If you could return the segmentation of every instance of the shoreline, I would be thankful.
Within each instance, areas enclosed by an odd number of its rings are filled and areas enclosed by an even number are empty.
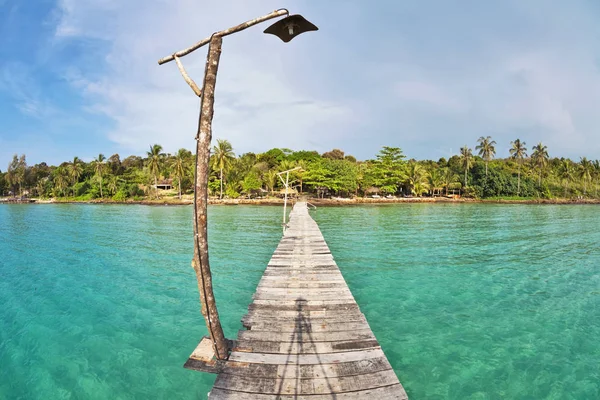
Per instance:
[[[351,199],[341,198],[328,198],[324,199],[310,198],[306,200],[313,205],[322,207],[333,206],[350,206],[370,204],[375,205],[414,203],[443,204],[462,204],[466,203],[477,204],[526,204],[549,205],[575,205],[600,204],[600,199],[525,199],[521,200],[454,198],[426,197],[416,198],[396,198],[392,199],[380,198],[376,199],[356,197]],[[179,199],[167,198],[165,199],[153,199],[122,201],[114,201],[110,199],[78,200],[31,199],[35,202],[8,202],[0,199],[0,204],[89,204],[112,205],[143,205],[160,206],[169,205],[176,206],[193,205],[193,198],[187,198]],[[209,205],[253,205],[280,206],[284,204],[284,199],[268,198],[266,199],[209,199]],[[288,203],[292,204],[295,199],[288,199]]]

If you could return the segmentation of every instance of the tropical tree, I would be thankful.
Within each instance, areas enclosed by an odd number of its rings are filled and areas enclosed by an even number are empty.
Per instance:
[[[277,172],[276,170],[269,170],[264,176],[264,182],[267,188],[271,194],[273,194],[275,186],[276,186],[278,177]]]
[[[479,150],[479,155],[484,159],[485,163],[485,175],[487,178],[488,172],[488,164],[491,159],[493,159],[496,153],[495,146],[496,142],[492,140],[491,136],[484,137],[482,135],[478,140],[478,145],[476,146],[476,150]]]
[[[567,193],[568,187],[570,181],[573,177],[573,167],[572,169],[571,161],[567,159],[563,159],[559,167],[559,176],[563,182],[564,184],[564,197],[566,198],[567,197]]]
[[[219,172],[220,188],[220,200],[223,196],[223,171],[230,167],[232,162],[236,158],[231,144],[228,140],[217,139],[217,144],[213,148],[214,155],[213,162],[213,168],[218,169],[220,173]]]
[[[445,189],[445,194],[448,195],[448,191],[450,187],[453,187],[460,184],[460,177],[449,168],[445,167],[442,171],[442,183]]]
[[[48,178],[44,178],[37,181],[35,188],[37,193],[37,195],[40,197],[44,197],[46,192],[46,188],[45,183],[46,183]]]
[[[517,140],[511,142],[512,147],[509,151],[512,158],[516,160],[518,165],[518,180],[517,195],[521,194],[520,193],[520,183],[521,169],[521,165],[525,157],[527,157],[527,150],[525,146],[526,144],[525,142],[521,142],[520,139],[515,139]]]
[[[148,168],[154,179],[154,185],[156,193],[156,197],[158,198],[158,178],[162,164],[163,156],[162,150],[163,150],[162,146],[158,144],[150,145],[150,151],[147,152],[148,162]]]
[[[406,183],[410,192],[420,197],[422,193],[426,190],[427,186],[426,176],[426,172],[422,166],[415,162],[409,162],[407,167],[406,176]]]
[[[439,193],[443,185],[443,179],[441,170],[438,168],[433,168],[428,171],[426,178],[428,186],[431,192],[432,197],[435,196],[436,189]]]
[[[587,185],[590,180],[591,182],[593,170],[593,166],[592,162],[585,157],[581,158],[578,169],[578,175],[582,180],[584,184],[584,196],[587,192]]]
[[[539,171],[539,178],[538,185],[542,186],[541,185],[542,177],[545,170],[548,164],[549,159],[549,155],[547,150],[547,146],[543,145],[542,142],[539,142],[538,145],[532,147],[533,153],[532,151],[531,158],[533,164]]]
[[[106,157],[101,153],[100,153],[97,158],[93,160],[96,177],[97,176],[99,178],[100,184],[100,196],[102,199],[103,195],[103,175]]]
[[[397,192],[399,184],[406,179],[405,170],[405,156],[400,148],[384,146],[376,156],[376,160],[369,162],[368,166],[363,175],[363,181],[369,186],[375,186],[383,192],[392,194]]]
[[[53,195],[58,196],[63,195],[69,184],[70,176],[70,172],[63,166],[59,166],[54,172],[54,186]]]
[[[21,160],[15,153],[11,162],[9,163],[6,176],[7,183],[8,183],[14,196],[15,195],[16,187],[19,186],[20,195],[22,195],[22,188],[23,176],[21,172],[22,171],[21,164]],[[23,155],[20,157],[22,158],[25,156]]]
[[[600,160],[596,160],[592,162],[594,171],[595,181],[595,195],[597,198],[598,194],[598,189],[600,178]]]
[[[183,148],[180,148],[172,161],[172,165],[174,175],[178,182],[178,196],[180,200],[182,197],[182,186],[181,184],[186,174],[186,164],[191,156],[191,152]]]
[[[76,155],[73,160],[69,165],[69,171],[68,169],[69,176],[71,180],[71,184],[73,185],[73,196],[75,196],[75,185],[78,183],[79,179],[83,172],[83,162]]]
[[[109,192],[110,195],[115,195],[118,189],[119,185],[119,179],[117,176],[113,175],[109,175],[107,179],[107,188]]]
[[[465,145],[465,146],[460,149],[461,154],[460,156],[461,164],[465,171],[464,186],[467,187],[468,177],[468,171],[469,169],[472,165],[473,159],[472,150]]]

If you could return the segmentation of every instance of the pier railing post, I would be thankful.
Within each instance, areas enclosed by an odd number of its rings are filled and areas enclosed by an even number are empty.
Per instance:
[[[195,181],[194,222],[194,257],[192,265],[196,273],[200,295],[202,313],[205,319],[214,350],[217,359],[224,360],[228,358],[228,347],[219,318],[212,286],[212,277],[209,263],[207,225],[208,186],[210,151],[210,146],[212,135],[212,122],[214,111],[214,97],[217,74],[221,51],[222,38],[218,36],[213,36],[210,41],[203,85],[197,138],[197,145]]]

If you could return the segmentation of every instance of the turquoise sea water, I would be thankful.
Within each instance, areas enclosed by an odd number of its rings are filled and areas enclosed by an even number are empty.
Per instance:
[[[600,399],[600,208],[592,206],[450,205],[409,204],[390,206],[319,208],[314,215],[351,289],[411,399]],[[196,281],[191,266],[191,207],[172,207],[75,205],[0,205],[0,399],[70,399],[205,398],[215,377],[181,368],[205,331],[199,309]],[[211,207],[210,212],[210,245],[216,295],[226,335],[234,338],[257,283],[281,235],[279,224],[281,207]]]

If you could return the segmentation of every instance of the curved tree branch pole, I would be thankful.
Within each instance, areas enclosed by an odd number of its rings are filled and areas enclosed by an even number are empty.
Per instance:
[[[210,37],[202,40],[190,47],[158,60],[159,65],[175,60],[184,79],[192,89],[196,95],[201,96],[201,105],[198,130],[196,138],[197,142],[195,179],[194,220],[194,256],[191,262],[196,274],[200,294],[201,308],[212,342],[215,355],[218,360],[226,360],[229,356],[229,342],[225,339],[219,317],[213,292],[211,271],[209,263],[207,225],[208,181],[211,137],[212,139],[212,122],[214,111],[214,97],[217,71],[221,53],[222,37],[235,33],[262,22],[284,15],[290,15],[287,10],[281,9],[222,31],[216,32]],[[203,87],[201,91],[189,76],[178,58],[190,53],[207,44],[209,44]]]
[[[213,345],[216,358],[223,361],[228,358],[229,349],[220,322],[213,292],[208,250],[207,219],[208,187],[210,148],[212,133],[212,122],[214,111],[214,96],[218,67],[221,51],[222,38],[214,35],[210,41],[205,71],[201,102],[197,140],[196,169],[195,174],[194,235],[195,239],[194,254],[192,265],[196,273],[201,301],[201,308]]]

